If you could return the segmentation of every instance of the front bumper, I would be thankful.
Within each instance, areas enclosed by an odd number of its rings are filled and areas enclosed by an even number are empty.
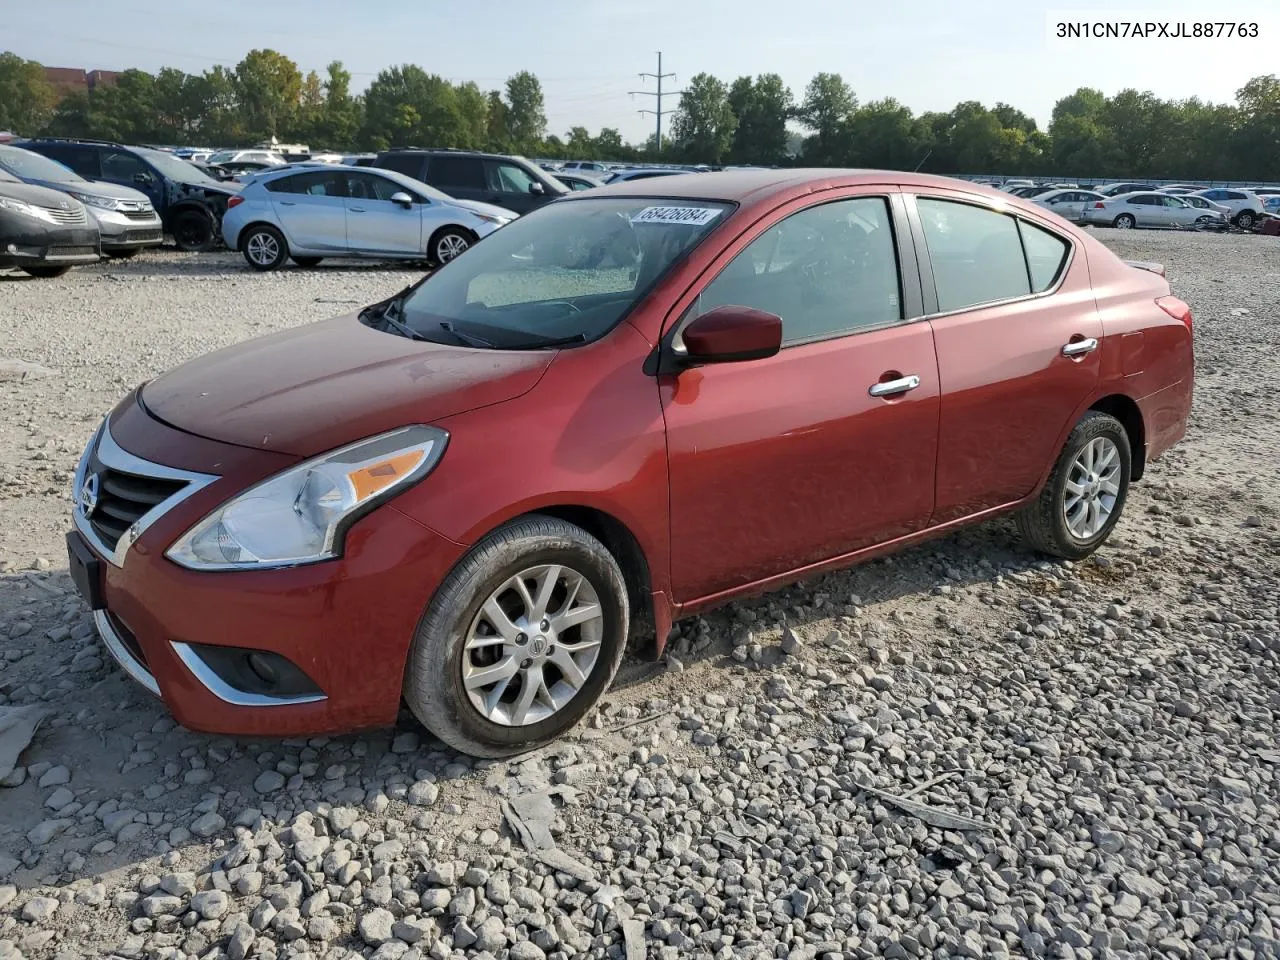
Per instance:
[[[101,236],[101,244],[104,251],[120,251],[161,245],[163,241],[163,223],[153,209],[144,217],[140,213],[132,215],[128,213],[88,207],[98,225]]]
[[[337,560],[280,570],[212,572],[189,571],[164,558],[165,548],[213,507],[295,459],[196,438],[153,420],[132,401],[125,401],[105,427],[116,446],[139,472],[161,458],[185,471],[219,468],[221,474],[187,497],[138,523],[143,529],[123,551],[107,551],[99,538],[91,549],[102,561],[101,608],[94,618],[106,648],[130,676],[164,701],[177,720],[190,729],[220,734],[286,736],[341,732],[393,724],[399,710],[404,664],[418,622],[436,586],[465,549],[415,522],[387,504],[358,521],[348,533],[346,553]],[[217,653],[246,649],[277,657],[296,667],[312,685],[305,693],[274,694],[240,684],[207,655],[213,647]],[[80,506],[76,507],[76,529],[82,537],[88,526]]]
[[[33,218],[0,211],[0,266],[79,264],[97,262],[101,256],[99,231],[94,223],[80,226],[69,226],[47,223]]]

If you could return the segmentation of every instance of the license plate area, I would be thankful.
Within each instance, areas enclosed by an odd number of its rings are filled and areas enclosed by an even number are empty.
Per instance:
[[[81,534],[76,531],[72,531],[67,534],[68,559],[70,575],[78,593],[93,611],[105,609],[105,602],[103,596],[103,562],[92,550]]]

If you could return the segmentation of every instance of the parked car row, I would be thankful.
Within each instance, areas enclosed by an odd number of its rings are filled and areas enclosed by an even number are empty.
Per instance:
[[[1262,188],[1258,191],[1240,188],[1196,188],[1191,185],[1156,186],[1131,182],[1121,182],[1086,189],[1074,184],[1005,184],[999,189],[1053,211],[1075,223],[1128,228],[1160,228],[1225,229],[1230,225],[1251,231],[1263,219],[1273,215],[1264,203],[1274,188]]]

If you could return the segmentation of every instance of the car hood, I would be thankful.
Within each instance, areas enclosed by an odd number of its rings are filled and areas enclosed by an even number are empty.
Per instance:
[[[241,343],[195,359],[145,385],[140,395],[145,408],[156,418],[186,432],[223,442],[301,456],[309,456],[408,424],[431,422],[517,397],[535,386],[554,356],[554,351],[498,351],[416,341],[368,328],[351,314]]]
[[[448,205],[482,215],[493,217],[501,217],[507,219],[515,219],[520,215],[506,208],[483,202],[452,198],[448,201]]]
[[[46,207],[76,207],[80,206],[78,201],[70,197],[63,191],[39,185],[23,182],[15,183],[3,180],[0,184],[0,195],[14,199]]]

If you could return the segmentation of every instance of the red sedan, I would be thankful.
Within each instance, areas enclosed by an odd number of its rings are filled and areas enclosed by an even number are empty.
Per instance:
[[[610,684],[637,620],[653,622],[658,656],[673,620],[831,568],[846,566],[1009,511],[1033,548],[1059,557],[1084,558],[1106,540],[1121,515],[1130,482],[1183,435],[1193,389],[1192,317],[1156,265],[1123,263],[1085,231],[1010,195],[949,179],[885,172],[743,170],[641,181],[567,197],[513,222],[402,293],[353,314],[243,343],[199,359],[144,385],[118,405],[91,440],[76,475],[70,568],[116,660],[190,728],[229,734],[296,735],[392,724],[403,699],[427,728],[453,747],[481,756],[509,755],[551,740],[575,725]]]

